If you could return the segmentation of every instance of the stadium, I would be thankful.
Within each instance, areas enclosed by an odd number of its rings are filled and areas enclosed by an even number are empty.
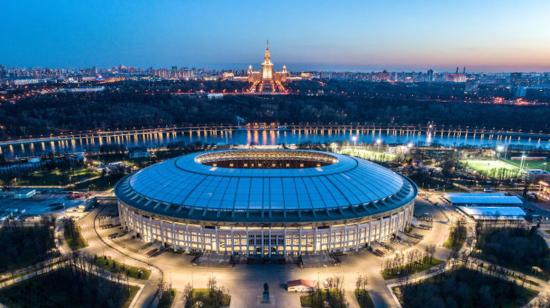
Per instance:
[[[121,224],[146,242],[159,242],[176,250],[266,257],[311,254],[357,250],[374,241],[385,241],[411,224],[417,188],[412,181],[386,168],[368,161],[344,155],[314,151],[296,150],[239,150],[235,149],[194,153],[167,160],[145,168],[120,180],[115,187]]]

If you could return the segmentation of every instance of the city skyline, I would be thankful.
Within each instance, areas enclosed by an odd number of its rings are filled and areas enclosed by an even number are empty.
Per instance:
[[[139,67],[159,67],[182,66],[212,69],[245,69],[250,64],[257,63],[266,39],[270,40],[276,63],[286,63],[291,70],[348,71],[424,71],[430,68],[440,71],[454,71],[456,66],[465,67],[472,72],[550,71],[550,32],[544,31],[550,27],[550,22],[544,13],[550,9],[550,3],[536,0],[523,2],[521,7],[513,1],[459,1],[440,3],[428,1],[395,1],[391,3],[363,3],[359,1],[348,1],[343,4],[320,3],[309,1],[294,3],[286,0],[274,5],[244,1],[236,4],[217,1],[194,3],[187,1],[163,1],[155,3],[140,1],[109,3],[103,1],[81,2],[59,1],[53,4],[30,0],[5,3],[0,16],[4,24],[0,32],[7,42],[0,51],[0,63],[9,67],[58,67],[63,68],[110,67],[122,64]]]

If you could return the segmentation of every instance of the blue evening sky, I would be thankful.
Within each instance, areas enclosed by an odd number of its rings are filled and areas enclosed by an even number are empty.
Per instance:
[[[108,67],[121,64],[144,67],[168,67],[172,65],[194,67],[221,68],[242,68],[249,64],[257,65],[261,60],[266,39],[270,41],[273,59],[277,68],[285,62],[290,70],[313,69],[362,70],[380,69],[397,70],[425,70],[430,67],[441,70],[451,70],[458,66],[465,66],[470,70],[498,71],[527,70],[550,71],[550,0],[398,0],[386,1],[350,0],[334,1],[286,0],[268,1],[228,0],[224,1],[192,0],[0,0],[0,64],[12,66],[86,67],[93,66]]]

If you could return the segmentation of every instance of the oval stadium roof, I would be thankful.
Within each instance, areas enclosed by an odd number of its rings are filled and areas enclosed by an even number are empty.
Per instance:
[[[143,169],[121,180],[115,190],[117,197],[132,206],[159,214],[189,219],[235,221],[276,221],[281,219],[295,221],[327,220],[358,217],[385,211],[406,204],[416,196],[416,188],[411,181],[388,169],[369,161],[342,155],[308,151],[312,153],[321,153],[331,155],[336,159],[336,163],[314,168],[257,169],[251,168],[221,168],[199,163],[197,157],[206,153],[195,153],[168,160]]]

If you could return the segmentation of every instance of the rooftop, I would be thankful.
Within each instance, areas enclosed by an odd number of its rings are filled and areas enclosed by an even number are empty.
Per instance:
[[[524,219],[526,214],[522,208],[518,207],[467,207],[462,206],[458,207],[461,211],[477,220],[498,220],[502,219],[507,220],[520,220]]]
[[[446,199],[453,204],[474,205],[522,205],[523,201],[519,197],[515,196],[508,196],[503,193],[449,193],[445,195]]]
[[[218,218],[223,218],[222,212],[228,212],[233,217],[239,212],[258,211],[264,219],[276,216],[277,212],[283,212],[283,217],[290,212],[296,212],[299,217],[313,211],[333,210],[336,216],[356,216],[362,213],[376,213],[401,206],[414,199],[417,188],[409,180],[386,168],[368,161],[347,156],[323,152],[279,150],[275,151],[255,150],[231,150],[191,154],[168,160],[144,169],[122,180],[117,186],[116,193],[119,198],[127,198],[130,205],[141,207],[149,211],[160,207],[169,212],[177,212],[179,217],[187,209],[196,214],[205,211],[213,211]],[[243,162],[242,153],[265,160],[267,155],[270,161],[276,161],[273,155],[279,154],[283,159],[290,156],[296,156],[303,160],[309,157],[314,160],[321,160],[326,164],[319,167],[298,168],[295,164],[288,168],[233,168],[213,166],[212,158],[216,155],[226,157],[239,156],[239,164]]]

